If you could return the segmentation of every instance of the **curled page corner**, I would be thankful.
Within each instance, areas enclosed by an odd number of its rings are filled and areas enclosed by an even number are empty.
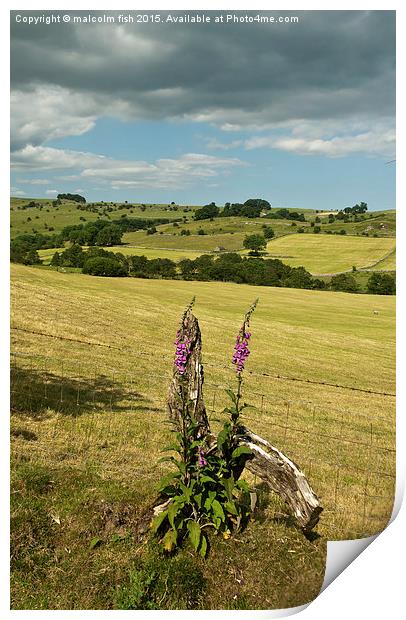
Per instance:
[[[382,532],[366,538],[350,540],[332,541],[327,541],[326,567],[324,580],[319,595],[378,537]],[[392,513],[389,521],[383,531],[387,529],[396,518],[398,514],[403,501],[405,483],[402,476],[398,475],[396,481],[396,489],[394,503]],[[397,462],[397,471],[401,470],[400,469]]]
[[[360,539],[336,541],[327,541],[327,551],[325,575],[320,594],[371,544],[380,534],[369,537]]]

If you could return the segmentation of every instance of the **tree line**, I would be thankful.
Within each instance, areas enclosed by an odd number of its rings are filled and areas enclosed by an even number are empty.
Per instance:
[[[303,267],[290,267],[278,259],[271,259],[244,257],[236,253],[226,253],[219,256],[204,254],[194,259],[184,258],[177,263],[167,258],[148,259],[144,256],[126,256],[121,253],[116,253],[93,246],[86,251],[79,245],[74,244],[60,253],[56,251],[51,262],[52,267],[73,267],[82,269],[83,273],[96,276],[174,279],[231,282],[261,286],[268,286],[320,290],[331,290],[357,293],[361,291],[355,279],[351,274],[340,274],[333,277],[329,283],[313,276]],[[368,281],[367,292],[377,294],[395,294],[396,289],[395,279],[389,274],[373,273]]]

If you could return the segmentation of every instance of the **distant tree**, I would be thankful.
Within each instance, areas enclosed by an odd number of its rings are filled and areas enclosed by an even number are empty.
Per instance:
[[[258,256],[266,247],[266,240],[264,236],[257,234],[253,234],[251,235],[246,235],[244,239],[243,244],[244,248],[250,250],[249,254],[254,256]]]
[[[59,252],[55,252],[50,262],[50,265],[53,266],[57,267],[60,266],[61,262],[61,260]]]
[[[292,268],[288,276],[284,281],[284,286],[291,288],[313,288],[313,279],[310,273],[303,267],[298,267],[296,268]]]
[[[339,233],[341,235],[346,235],[347,233],[345,229],[341,229]]]
[[[387,295],[394,295],[396,292],[396,281],[394,277],[389,274],[375,272],[369,277],[367,284],[367,288],[368,292],[372,294]]]
[[[270,227],[265,225],[263,228],[263,235],[266,240],[272,239],[275,235],[275,234],[274,230]]]
[[[314,226],[313,231],[313,233],[317,234],[321,232],[321,227],[319,226]]]
[[[206,205],[196,211],[194,217],[195,220],[201,220],[214,218],[218,216],[220,211],[219,207],[216,206],[214,202],[213,202],[208,205]]]
[[[148,235],[152,235],[156,233],[157,233],[157,228],[155,226],[151,226],[151,227],[147,229],[146,234]]]
[[[37,250],[33,249],[30,249],[26,254],[22,262],[26,265],[30,265],[41,264],[42,262],[38,254]]]
[[[359,288],[354,276],[348,273],[342,273],[344,274],[339,274],[332,277],[330,282],[330,286],[332,290],[337,291],[349,292],[354,293],[358,292]]]
[[[269,210],[271,209],[271,205],[267,200],[258,198],[252,198],[245,201],[244,205],[251,206],[259,206],[261,209],[265,210]]]
[[[181,236],[190,236],[191,233],[189,229],[182,229],[180,233]]]
[[[199,228],[197,232],[198,235],[206,235],[206,233],[204,229],[200,228]]]
[[[74,244],[62,252],[60,256],[60,263],[62,266],[71,267],[82,268],[84,263],[85,257],[85,253],[80,245]]]
[[[117,245],[121,244],[122,230],[119,226],[112,224],[113,225],[104,226],[97,234],[95,241],[96,245],[101,246],[110,246]]]
[[[119,277],[126,276],[127,272],[124,266],[119,261],[112,258],[98,256],[86,259],[83,266],[83,273],[96,276]]]
[[[81,203],[86,203],[86,199],[82,196],[78,194],[64,193],[66,194],[59,194],[57,195],[57,199],[58,201],[65,200],[73,201]]]

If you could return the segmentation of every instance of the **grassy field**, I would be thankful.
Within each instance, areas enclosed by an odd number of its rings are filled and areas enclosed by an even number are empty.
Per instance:
[[[324,578],[326,539],[344,539],[370,535],[383,529],[391,513],[394,484],[394,340],[395,298],[260,287],[220,283],[99,278],[12,265],[12,480],[13,608],[130,609],[140,603],[157,608],[266,609],[299,605],[315,597]],[[214,428],[226,403],[223,388],[234,382],[230,359],[243,312],[257,295],[261,300],[252,322],[252,355],[247,365],[246,400],[257,406],[247,416],[246,423],[292,457],[306,472],[325,509],[317,529],[320,537],[307,540],[276,496],[262,492],[258,514],[248,528],[229,542],[213,538],[209,562],[194,558],[187,550],[162,563],[140,534],[143,510],[155,496],[154,487],[165,467],[156,463],[168,439],[164,399],[171,373],[173,340],[181,312],[193,295],[197,296],[196,309],[204,339],[205,397]],[[259,480],[250,479],[260,489]]]
[[[351,270],[353,265],[358,269],[370,266],[394,250],[395,246],[395,239],[323,235],[297,235],[288,236],[270,241],[267,246],[268,255],[279,258],[284,262],[294,267],[303,266],[313,274],[325,274]]]
[[[373,266],[374,271],[389,271],[396,270],[396,251],[394,250],[390,255],[379,261]]]
[[[194,259],[201,255],[202,252],[195,252],[191,250],[171,250],[148,248],[137,247],[122,245],[103,248],[108,251],[119,252],[127,256],[138,256],[145,255],[148,259],[161,258],[168,258],[175,261],[185,258]],[[50,249],[39,250],[38,253],[44,264],[48,265],[56,251],[61,252],[66,248],[54,248]]]

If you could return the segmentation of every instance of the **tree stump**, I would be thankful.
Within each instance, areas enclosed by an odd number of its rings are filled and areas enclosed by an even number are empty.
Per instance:
[[[186,335],[190,342],[190,352],[186,364],[186,368],[184,373],[181,377],[175,365],[173,375],[169,388],[167,401],[167,405],[169,420],[180,428],[181,424],[182,406],[182,391],[186,385],[187,395],[190,403],[189,414],[194,421],[198,422],[200,426],[198,436],[202,437],[210,432],[209,423],[207,416],[202,392],[204,379],[204,374],[202,362],[202,349],[201,334],[198,322],[196,318],[193,314],[189,306],[183,315],[178,335],[183,339]]]

